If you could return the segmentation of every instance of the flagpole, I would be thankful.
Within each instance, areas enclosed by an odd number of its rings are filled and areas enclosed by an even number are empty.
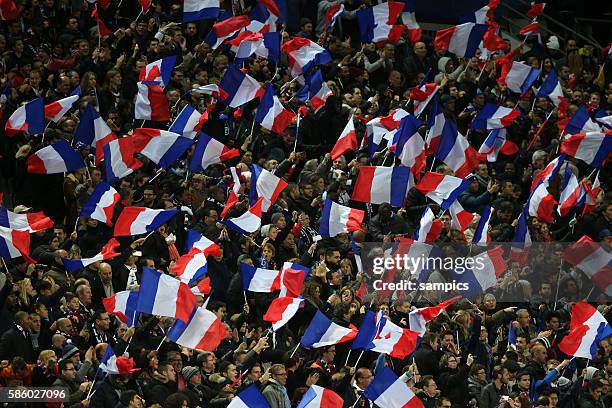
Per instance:
[[[559,268],[558,273],[556,288],[555,299],[554,307],[554,311],[558,310],[557,309],[557,304],[559,291],[560,283],[561,269],[563,265],[563,259],[561,259]]]
[[[297,143],[299,135],[299,131],[301,115],[298,109],[297,118],[297,124],[295,138],[293,151],[295,154],[297,147]]]
[[[291,358],[293,357],[300,345],[299,341],[298,343],[291,354],[290,357]]]
[[[349,349],[346,360],[345,365],[346,366],[348,366],[349,359],[351,354],[352,349]]]
[[[163,172],[163,168],[159,168],[161,169],[157,170],[156,174],[147,182],[150,183],[154,180]]]
[[[166,339],[166,336],[164,336],[162,340],[159,344],[156,349],[156,351],[159,351],[162,345]]]

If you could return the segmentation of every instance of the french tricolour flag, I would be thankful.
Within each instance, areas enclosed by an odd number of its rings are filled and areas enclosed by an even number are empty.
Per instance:
[[[567,215],[573,208],[577,207],[580,199],[585,196],[583,189],[577,178],[573,173],[570,166],[566,166],[564,177],[563,188],[560,195],[559,201],[558,212],[562,217]]]
[[[202,94],[210,95],[214,98],[220,99],[224,99],[228,96],[226,92],[221,89],[218,84],[208,84],[206,85],[200,86],[191,90],[191,92]]]
[[[137,147],[137,152],[147,157],[161,168],[168,168],[181,157],[186,150],[194,143],[193,139],[180,136],[179,134],[163,130],[148,128],[138,128],[134,130],[132,137],[134,142]]]
[[[395,207],[403,207],[410,176],[410,168],[401,166],[390,167],[374,166],[361,166],[359,172],[352,195],[352,199],[356,201],[376,204],[389,203]]]
[[[451,216],[451,227],[460,231],[465,231],[473,220],[474,219],[474,215],[464,209],[458,201],[454,201],[450,206],[448,210]]]
[[[42,231],[53,227],[54,223],[49,217],[45,216],[43,212],[28,213],[22,214],[15,213],[9,210],[4,206],[0,206],[0,226],[14,230],[33,232]]]
[[[171,118],[167,97],[164,93],[164,88],[156,82],[137,82],[138,91],[134,108],[135,114],[135,119],[156,121],[157,122],[168,122]]]
[[[445,123],[445,118],[438,98],[434,98],[428,120],[428,129],[426,139],[426,147],[427,155],[433,155],[437,150]]]
[[[117,220],[114,231],[114,236],[131,236],[146,233],[155,230],[179,213],[179,210],[173,210],[151,209],[144,207],[131,206],[124,208]]]
[[[544,221],[549,224],[553,222],[553,216],[554,206],[558,204],[551,193],[548,190],[548,184],[541,181],[530,194],[526,206],[528,209],[528,215],[537,217],[540,220]]]
[[[120,374],[119,370],[117,366],[117,357],[114,352],[110,344],[107,344],[106,350],[104,355],[100,361],[99,369],[104,373],[117,375]]]
[[[402,109],[392,110],[387,116],[376,117],[367,122],[366,129],[367,139],[365,137],[363,143],[367,140],[368,150],[371,159],[372,158],[384,140],[388,144],[392,143],[395,132],[394,132],[399,126],[403,117],[404,118],[410,114]]]
[[[201,234],[195,230],[191,229],[187,230],[186,241],[186,251],[188,252],[193,248],[197,249],[201,251],[207,252],[207,255],[213,255],[217,251],[218,245]]]
[[[244,289],[253,292],[270,293],[276,290],[280,289],[280,272],[277,270],[273,270],[255,267],[245,263],[241,263],[240,268],[240,272]]]
[[[480,44],[487,29],[487,25],[469,22],[437,31],[434,42],[435,51],[448,51],[462,58],[470,58],[474,56]]]
[[[540,172],[535,176],[531,186],[529,190],[533,191],[540,181],[547,185],[555,178],[565,160],[566,154],[562,154],[554,159]]]
[[[290,68],[292,77],[296,77],[303,74],[307,74],[315,66],[321,65],[331,61],[331,56],[328,51],[319,45],[308,39],[300,37],[296,37],[282,44],[281,50],[287,53]]]
[[[597,199],[602,190],[601,185],[599,179],[599,172],[595,178],[591,186],[586,182],[589,180],[582,180],[581,184],[585,192],[584,207],[582,212],[582,216],[592,212],[596,208],[597,204]]]
[[[460,133],[454,123],[450,120],[446,120],[438,148],[435,154],[435,158],[442,161],[450,167],[458,177],[463,178],[470,174],[475,167],[481,162],[482,157],[474,148],[470,146],[467,138]]]
[[[256,384],[252,384],[234,397],[226,408],[269,408],[270,406],[268,402],[259,389]]]
[[[589,113],[582,104],[577,111],[572,116],[565,127],[564,132],[571,135],[581,133],[597,132],[601,132],[601,128],[592,120]]]
[[[504,260],[502,247],[498,246],[474,257],[475,262],[474,266],[471,270],[466,268],[463,274],[454,273],[458,282],[462,282],[468,285],[466,291],[462,294],[466,297],[472,297],[482,293],[496,284],[498,279],[507,269],[507,265]]]
[[[355,327],[347,328],[334,323],[318,309],[305,333],[299,343],[306,348],[317,348],[337,344],[355,339],[358,331]]]
[[[220,9],[220,4],[219,0],[184,0],[182,23],[197,21],[204,19],[215,19],[218,17]]]
[[[410,89],[410,98],[413,102],[414,106],[414,115],[418,117],[424,110],[440,88],[436,83],[422,83]]]
[[[472,122],[471,127],[473,129],[491,129],[504,128],[510,126],[513,122],[519,118],[521,114],[519,110],[498,106],[492,103],[487,103],[478,113]]]
[[[336,22],[339,17],[343,14],[345,9],[343,4],[336,4],[328,9],[325,14],[325,24],[324,31],[328,32],[332,32]]]
[[[299,308],[303,306],[304,299],[300,297],[296,298],[290,297],[280,297],[273,300],[263,317],[263,320],[272,324],[272,329],[276,332],[290,320],[297,312]]]
[[[210,278],[208,275],[201,280],[194,286],[191,287],[191,290],[195,295],[204,297],[206,295],[210,294],[212,290]]]
[[[269,8],[261,2],[257,2],[252,8],[252,10],[249,16],[250,20],[249,25],[243,30],[247,31],[265,33],[268,32],[277,32],[277,23],[280,17],[280,13],[277,6],[270,1],[267,1]]]
[[[505,128],[492,129],[491,131],[477,152],[481,154],[486,154],[488,162],[496,162],[499,153],[510,156],[518,153],[519,149],[517,145],[506,138],[507,132]]]
[[[609,324],[604,316],[592,306],[582,300],[581,302],[576,303],[571,310],[570,332],[559,344],[559,349],[566,354],[589,359],[594,359],[596,354],[597,348],[600,341],[612,335],[612,328]]]
[[[175,54],[155,61],[148,64],[143,68],[141,70],[139,74],[139,81],[159,82],[163,86],[167,86],[169,82],[177,57]]]
[[[137,324],[138,318],[138,312],[136,311],[138,302],[139,292],[135,291],[122,291],[114,294],[113,296],[103,299],[103,304],[104,308],[107,312],[116,316],[119,320],[128,325],[128,327],[133,327]]]
[[[72,95],[67,97],[51,103],[44,106],[45,117],[50,120],[56,123],[63,117],[65,113],[71,109],[73,104],[79,100],[80,95]]]
[[[338,140],[334,146],[331,152],[331,157],[332,161],[336,159],[345,153],[350,151],[354,151],[358,149],[358,143],[354,126],[353,119],[353,115],[349,119]]]
[[[489,226],[492,214],[496,210],[489,205],[486,205],[483,210],[478,224],[473,236],[472,240],[472,244],[480,246],[487,246],[490,242],[490,237],[488,233]]]
[[[426,160],[425,143],[418,130],[422,123],[414,115],[409,115],[401,119],[399,127],[393,138],[392,146],[395,155],[400,161],[401,165],[411,168],[411,173],[418,179],[426,164]]]
[[[104,146],[104,158],[106,178],[108,183],[112,183],[132,173],[144,164],[133,156],[136,152],[136,148],[133,136],[127,136],[119,139],[112,140]]]
[[[509,259],[516,260],[522,263],[526,263],[529,253],[529,248],[532,243],[527,223],[528,214],[525,208],[518,217],[518,222],[513,239],[510,251]]]
[[[219,84],[219,86],[228,96],[221,101],[226,105],[235,108],[244,104],[256,98],[261,91],[261,85],[252,77],[244,73],[234,65],[230,65],[227,69]]]
[[[236,149],[229,149],[222,143],[214,139],[204,132],[200,132],[199,138],[188,168],[193,172],[204,171],[211,165],[220,163],[240,155],[239,151]]]
[[[561,143],[561,152],[578,159],[582,160],[591,166],[599,168],[609,159],[612,153],[612,130],[595,132],[574,134],[564,139]]]
[[[257,32],[244,31],[227,43],[238,48],[236,50],[235,62],[240,63],[254,54],[259,57],[271,60],[278,63],[280,58],[280,34],[276,32],[261,33]]]
[[[331,199],[327,198],[323,207],[319,230],[319,234],[323,237],[334,237],[339,234],[352,232],[353,231],[362,230],[361,225],[365,216],[365,212],[361,210],[355,209],[335,203]]]
[[[29,263],[37,263],[29,256],[30,238],[30,233],[27,231],[20,231],[7,228],[0,226],[0,257],[8,259],[16,258],[21,256]]]
[[[171,270],[180,280],[186,282],[189,286],[201,279],[206,273],[208,269],[207,262],[207,255],[203,252],[197,249],[191,249],[188,253],[181,256],[171,269]]]
[[[420,41],[422,35],[422,31],[419,24],[416,20],[415,8],[415,4],[412,2],[406,2],[402,14],[402,23],[407,27],[409,40],[413,44]]]
[[[104,157],[104,147],[111,141],[117,139],[117,137],[93,106],[88,104],[84,112],[81,116],[79,123],[74,134],[74,138],[77,148],[81,148],[81,146],[92,146],[95,150],[95,162],[97,166]]]
[[[312,385],[307,391],[298,405],[297,408],[342,408],[344,401],[338,394],[331,390],[317,385]]]
[[[223,220],[220,222],[235,231],[242,234],[249,234],[258,230],[261,225],[262,209],[263,197],[260,197],[254,205],[247,211],[239,217]]]
[[[250,188],[250,201],[251,205],[255,204],[258,198],[263,197],[262,211],[267,212],[271,206],[275,203],[281,193],[288,185],[286,181],[278,177],[269,171],[264,169],[254,163],[252,166]]]
[[[94,256],[90,258],[76,259],[70,259],[62,258],[62,262],[66,270],[70,272],[75,272],[83,269],[89,265],[95,262],[111,259],[122,254],[116,251],[117,247],[121,246],[116,239],[112,238],[101,248],[99,253]]]
[[[443,224],[441,220],[435,218],[435,216],[433,212],[429,206],[427,206],[424,211],[421,217],[419,224],[419,228],[415,231],[413,236],[414,240],[418,242],[433,243],[437,240],[442,230]]]
[[[220,46],[224,41],[232,36],[242,29],[248,26],[250,22],[249,16],[241,15],[240,16],[232,17],[216,22],[205,38],[204,41],[210,45],[213,50]]]
[[[171,125],[168,130],[181,135],[184,137],[191,139],[195,139],[198,131],[200,131],[202,124],[202,119],[203,115],[199,113],[196,109],[189,105],[185,105],[185,106],[178,115]]]
[[[37,98],[17,108],[8,119],[5,125],[5,129],[7,136],[11,137],[22,131],[26,132],[31,135],[43,133],[45,125],[44,103],[42,98]]]
[[[378,406],[388,408],[424,408],[422,401],[415,395],[405,382],[400,379],[389,367],[384,366],[377,374],[365,390],[364,395]]]
[[[279,281],[280,287],[279,297],[289,296],[290,297],[299,297],[301,293],[304,282],[307,278],[311,270],[307,267],[295,263],[285,262],[281,268]]]
[[[182,321],[178,320],[175,322],[168,332],[167,337],[179,345],[193,349],[212,352],[217,348],[221,341],[230,336],[228,332],[221,321],[217,318],[215,314],[203,307],[194,307],[188,318]]]
[[[366,43],[382,41],[388,41],[395,43],[399,40],[404,29],[404,25],[394,25],[404,8],[404,2],[387,2],[374,6],[361,9],[357,11],[357,16],[361,40],[362,43]]]
[[[563,254],[563,259],[572,265],[581,270],[591,279],[596,287],[603,293],[612,297],[612,253],[601,245],[601,243],[597,243],[585,235],[580,238],[577,242],[569,247]]]
[[[537,92],[536,97],[548,97],[552,101],[555,106],[559,106],[564,95],[561,85],[558,79],[558,76],[555,69],[551,69],[549,73],[546,78]]]
[[[532,2],[531,5],[530,9],[527,11],[526,15],[529,17],[533,19],[540,15],[544,10],[546,3],[538,3]]]
[[[309,100],[312,107],[315,113],[319,111],[325,104],[329,96],[333,95],[333,93],[327,84],[323,79],[321,71],[318,70],[310,76],[303,87],[296,93],[296,97],[300,102],[304,103]]]
[[[421,336],[425,335],[427,323],[433,320],[445,309],[461,298],[461,296],[457,296],[442,302],[435,306],[421,308],[414,310],[409,313],[409,324],[410,330],[417,332]]]
[[[27,172],[39,174],[52,174],[70,172],[86,166],[79,153],[74,150],[66,140],[61,140],[53,144],[45,147],[39,150],[27,158]]]
[[[152,269],[144,267],[141,278],[137,310],[148,314],[172,317],[183,321],[188,322],[196,305],[196,297],[191,291],[187,284],[169,275],[163,274]]]
[[[498,81],[506,84],[508,88],[513,92],[521,94],[527,92],[538,77],[540,73],[539,69],[530,66],[514,60],[511,65],[506,63],[503,67],[501,75]]]
[[[260,124],[264,128],[279,134],[284,134],[287,127],[297,115],[284,108],[273,88],[271,84],[267,84],[266,88],[254,118],[255,122]]]
[[[403,329],[379,314],[375,314],[371,311],[367,311],[356,337],[352,345],[352,349],[359,349],[370,350],[389,355],[396,358],[403,359],[414,351],[417,345],[417,341],[418,333],[407,329]]]
[[[440,205],[441,209],[449,209],[451,205],[457,199],[460,194],[468,188],[472,181],[471,177],[464,179],[433,172],[427,172],[416,187],[416,189]]]

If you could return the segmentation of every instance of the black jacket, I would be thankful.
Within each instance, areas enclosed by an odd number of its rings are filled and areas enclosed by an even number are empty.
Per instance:
[[[3,334],[0,340],[0,359],[12,361],[13,358],[18,356],[23,358],[28,363],[36,363],[36,358],[34,348],[32,344],[29,332],[23,332],[16,324],[14,326]]]

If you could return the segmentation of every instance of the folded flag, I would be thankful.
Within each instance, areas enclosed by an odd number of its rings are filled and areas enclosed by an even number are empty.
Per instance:
[[[97,262],[114,258],[122,254],[115,250],[121,245],[115,238],[111,238],[101,249],[99,253],[90,258],[76,259],[72,259],[62,258],[62,262],[66,270],[73,273],[83,269],[89,265]]]
[[[169,275],[163,274],[150,268],[144,267],[141,277],[137,311],[144,312],[149,314],[170,317],[180,320],[184,322],[189,322],[193,311],[196,306],[196,297],[191,291],[187,284]]]
[[[37,262],[29,256],[30,240],[30,233],[27,231],[20,231],[7,228],[0,226],[0,257],[10,259],[22,257],[29,263],[35,264]]]
[[[155,230],[179,213],[179,210],[173,210],[151,209],[145,207],[129,206],[123,209],[116,222],[114,230],[114,236],[130,236],[142,234]]]
[[[437,150],[445,123],[445,117],[438,98],[436,97],[433,101],[428,120],[428,129],[426,139],[426,151],[428,156],[435,154],[436,150]]]
[[[410,330],[417,332],[421,336],[425,335],[427,323],[433,320],[448,307],[461,298],[461,296],[457,296],[442,302],[435,306],[421,308],[413,310],[409,314],[409,324]]]
[[[507,131],[505,128],[498,128],[491,131],[477,152],[483,155],[486,154],[488,162],[495,162],[499,153],[509,156],[516,154],[519,150],[518,146],[513,142],[506,139]]]
[[[353,121],[353,115],[349,119],[338,140],[335,144],[331,152],[331,157],[332,161],[339,157],[343,154],[350,151],[354,151],[358,149],[358,143]]]
[[[317,385],[312,385],[303,396],[297,408],[342,408],[344,403],[343,399],[338,394],[331,390]]]
[[[477,114],[472,122],[471,127],[473,129],[495,129],[508,127],[518,119],[521,115],[520,110],[498,106],[492,103],[487,103]]]
[[[117,357],[114,352],[110,344],[107,344],[105,353],[100,362],[99,369],[103,372],[107,374],[119,375],[120,373],[119,369],[117,366]]]
[[[231,17],[221,21],[217,21],[207,35],[204,40],[214,50],[219,46],[227,39],[231,37],[239,31],[249,25],[250,21],[249,17],[245,15],[241,15],[239,16]]]
[[[451,227],[460,231],[465,231],[469,226],[474,219],[474,215],[464,209],[458,201],[454,201],[450,206],[448,210],[451,216]]]
[[[220,163],[240,155],[239,151],[236,149],[229,149],[222,143],[212,138],[207,134],[203,132],[200,132],[199,138],[188,168],[193,172],[204,171],[211,165]]]
[[[380,407],[389,408],[424,408],[424,405],[403,380],[398,377],[389,367],[384,366],[377,374],[365,390],[363,394],[370,400]]]
[[[220,221],[223,224],[235,231],[242,234],[249,234],[258,230],[261,225],[262,209],[263,197],[261,196],[251,208],[239,217]]]
[[[196,109],[189,105],[185,105],[184,107],[170,126],[168,131],[176,133],[190,139],[195,139],[197,134],[200,130],[203,123],[203,115],[199,113]]]
[[[132,137],[138,152],[148,158],[161,168],[167,168],[174,164],[195,141],[189,138],[183,137],[176,133],[163,130],[148,128],[138,128],[134,130]]]
[[[325,22],[324,29],[325,32],[332,32],[334,28],[336,22],[339,17],[344,13],[345,9],[343,4],[337,4],[327,9],[324,19]]]
[[[593,167],[597,168],[602,167],[612,154],[612,130],[608,130],[603,132],[599,131],[597,132],[581,133],[572,135],[564,139],[561,143],[561,152],[581,160]]]
[[[162,87],[167,86],[170,80],[171,75],[175,65],[177,57],[175,54],[152,62],[148,64],[139,71],[139,81],[154,82],[159,82]]]
[[[433,172],[427,172],[421,180],[419,184],[416,185],[416,189],[440,205],[442,209],[448,210],[453,202],[457,199],[460,194],[467,189],[472,182],[472,176],[465,179],[460,178]]]
[[[157,83],[153,83],[137,82],[138,91],[134,109],[135,115],[135,119],[144,120],[149,120],[159,122],[168,122],[171,118],[167,97],[164,92],[164,88]]]
[[[178,345],[198,350],[214,352],[222,340],[226,339],[230,335],[221,321],[217,318],[215,314],[204,307],[194,307],[188,318],[182,321],[180,320],[175,321],[173,325],[168,332],[167,337]]]
[[[308,77],[304,86],[296,93],[296,97],[300,102],[305,103],[306,101],[310,101],[311,106],[316,114],[323,106],[324,106],[329,96],[333,95],[333,93],[327,84],[323,79],[321,71],[318,70]]]
[[[266,88],[254,118],[255,123],[259,123],[264,128],[281,135],[285,134],[285,130],[297,115],[288,110],[282,105],[271,84],[267,84]]]
[[[77,148],[81,148],[85,146],[92,146],[95,150],[95,162],[97,166],[104,157],[104,147],[111,141],[118,138],[112,131],[106,122],[101,118],[99,112],[89,103],[80,118],[80,120],[74,133],[74,139]]]
[[[443,227],[443,223],[440,219],[436,219],[431,209],[428,205],[423,212],[419,223],[419,227],[414,233],[413,237],[415,241],[420,242],[431,243],[435,243],[439,237]]]
[[[172,267],[171,270],[180,280],[190,285],[198,281],[206,274],[208,269],[207,260],[207,255],[203,252],[197,249],[191,249],[188,253],[181,256]]]
[[[582,180],[581,183],[582,186],[585,191],[585,198],[584,207],[582,212],[582,216],[592,212],[597,206],[597,199],[602,190],[599,179],[599,172],[595,178],[591,186],[586,182],[589,180]]]
[[[566,166],[563,183],[563,189],[560,194],[559,200],[558,213],[563,217],[567,215],[572,209],[577,207],[580,200],[585,194],[583,189],[577,178],[573,173],[570,166]]]
[[[276,332],[290,320],[297,312],[299,308],[303,306],[304,299],[300,297],[296,298],[290,297],[280,297],[273,300],[263,317],[263,320],[272,324],[272,330]]]
[[[72,108],[73,104],[79,100],[80,95],[72,95],[67,97],[51,103],[44,106],[44,113],[46,118],[56,123]]]
[[[252,384],[239,393],[232,399],[227,408],[271,408],[267,400],[263,395],[256,384]]]
[[[491,242],[490,237],[488,233],[491,217],[496,210],[489,205],[486,205],[483,209],[480,219],[475,231],[471,243],[480,246],[486,246]]]
[[[133,136],[127,136],[119,139],[110,140],[104,147],[104,159],[107,183],[112,183],[132,173],[144,165],[141,161],[135,158],[134,155],[137,151]]]
[[[282,267],[280,273],[279,284],[280,288],[279,297],[289,296],[290,297],[299,297],[302,291],[303,285],[311,270],[307,267],[295,263],[285,262]]]
[[[299,343],[306,348],[317,348],[341,343],[354,339],[357,334],[357,330],[355,327],[347,328],[334,323],[318,309],[305,333]]]
[[[279,22],[280,12],[276,13],[278,7],[274,4],[272,7],[273,1],[269,0],[265,2],[269,4],[266,6],[263,1],[258,2],[253,6],[250,15],[249,13],[250,23],[244,29],[245,31],[266,33],[269,32],[277,32],[277,23]],[[276,10],[273,13],[270,9]]]
[[[239,168],[235,167],[230,167],[229,172],[232,178],[232,182],[230,185],[231,189],[230,190],[224,207],[220,214],[219,213],[220,218],[225,218],[231,209],[237,204],[239,200],[239,196],[242,184],[241,177],[241,172]]]
[[[446,120],[439,144],[438,148],[435,154],[435,158],[442,161],[450,167],[458,177],[463,178],[470,174],[475,167],[481,162],[482,157],[474,148],[470,146],[466,137],[459,132],[455,124],[450,120]]]
[[[417,341],[418,333],[407,329],[403,329],[390,321],[380,313],[375,314],[371,311],[367,311],[358,332],[357,336],[353,342],[352,349],[359,349],[370,350],[388,355],[395,358],[403,359],[413,352],[417,345]]]
[[[517,338],[517,334],[516,329],[513,324],[513,322],[510,322],[509,325],[508,344],[508,348],[516,351],[517,347],[516,348]]]
[[[227,94],[227,97],[221,100],[225,105],[235,108],[245,104],[257,97],[261,90],[261,85],[252,77],[244,73],[234,65],[230,65],[227,69],[218,86]]]
[[[396,25],[395,23],[405,7],[403,2],[387,2],[371,7],[363,8],[357,10],[357,17],[361,41],[363,43],[367,43],[383,41],[388,41],[392,43],[397,43],[401,37],[404,27],[402,24]]]
[[[362,230],[361,225],[365,216],[365,212],[361,210],[355,209],[335,203],[331,199],[327,198],[324,203],[319,230],[319,234],[323,237],[334,237],[339,234]]]
[[[254,163],[252,167],[250,185],[250,202],[253,206],[259,197],[263,198],[262,211],[267,212],[271,206],[275,203],[281,193],[288,185],[286,181],[278,177],[269,171],[264,169]]]
[[[191,90],[191,92],[202,94],[210,95],[214,98],[220,99],[224,99],[228,97],[228,94],[220,88],[218,84],[209,84],[207,85],[200,86]]]
[[[410,98],[413,102],[414,106],[414,116],[420,116],[439,89],[439,86],[435,83],[424,83],[410,89]]]
[[[404,3],[404,8],[401,16],[402,18],[402,23],[407,27],[408,31],[408,37],[411,43],[414,44],[420,41],[422,36],[422,30],[420,26],[416,20],[415,10],[415,2],[408,1]]]
[[[39,150],[26,159],[28,173],[43,174],[54,174],[71,172],[86,166],[82,159],[80,154],[75,151],[66,140],[63,139],[53,144],[45,147]]]
[[[361,166],[359,170],[359,174],[353,190],[352,199],[356,201],[374,204],[390,203],[393,207],[402,207],[404,204],[410,176],[410,168],[401,166],[392,167],[370,166]]]
[[[550,224],[554,221],[553,216],[554,206],[558,204],[551,193],[548,190],[548,183],[540,182],[532,192],[531,192],[526,204],[529,216],[534,216],[543,221]]]
[[[116,316],[119,320],[128,325],[128,327],[135,327],[138,321],[139,314],[136,310],[138,302],[139,292],[135,291],[120,291],[109,297],[102,300],[104,308],[107,312]]]
[[[540,73],[539,69],[530,66],[513,60],[512,63],[503,65],[501,75],[498,81],[501,83],[506,84],[508,88],[513,92],[521,94],[527,92],[538,77]]]
[[[316,66],[322,65],[326,63],[331,62],[332,58],[328,51],[319,45],[308,39],[300,37],[294,37],[294,38],[284,43],[281,47],[281,51],[284,51],[287,55],[292,77],[296,77],[304,74],[308,74],[311,69]]]
[[[426,158],[425,143],[418,131],[422,123],[414,115],[409,115],[401,119],[399,127],[393,138],[392,145],[395,156],[399,159],[402,166],[409,167],[413,176],[418,179],[426,164]]]
[[[538,22],[534,20],[519,30],[519,34],[527,36],[533,34],[538,34],[540,31]]]
[[[32,135],[43,133],[45,125],[44,103],[42,98],[37,98],[17,108],[8,119],[5,125],[5,129],[7,136],[11,137],[22,131]]]
[[[203,297],[206,295],[210,294],[212,291],[211,283],[210,278],[211,277],[207,276],[206,277],[199,281],[196,285],[191,287],[191,291],[197,296],[201,296]]]
[[[571,356],[592,359],[596,358],[596,352],[600,341],[612,336],[612,328],[605,318],[597,309],[585,302],[581,301],[576,303],[571,309],[570,333],[558,344],[559,349],[566,354]]]
[[[434,47],[436,51],[447,51],[452,53],[461,58],[470,58],[474,56],[480,44],[487,29],[487,24],[477,24],[470,22],[469,22],[437,31],[434,42]]]
[[[609,296],[612,296],[612,253],[599,243],[594,242],[592,239],[585,235],[565,250],[562,256],[564,260],[585,273],[599,290]]]
[[[601,132],[601,128],[591,118],[589,113],[586,109],[584,105],[580,105],[578,109],[570,119],[567,123],[564,129],[564,133],[571,134],[571,135],[580,133]]]
[[[273,61],[278,64],[280,57],[280,34],[276,32],[261,33],[257,32],[244,31],[232,40],[228,41],[229,44],[237,48],[234,62],[239,64],[247,59],[254,54],[259,57]]]
[[[14,230],[21,231],[36,232],[45,230],[53,227],[54,223],[49,217],[45,216],[43,212],[30,212],[22,214],[15,213],[9,210],[3,205],[0,208],[0,226]]]
[[[220,10],[220,4],[219,0],[185,0],[183,6],[183,11],[182,22],[184,23],[206,19],[215,19],[218,17]]]
[[[529,253],[529,248],[531,245],[531,239],[527,223],[528,214],[526,210],[524,209],[519,216],[517,225],[511,246],[509,259],[518,261],[524,264],[527,260]]]
[[[498,279],[508,268],[503,256],[503,250],[501,246],[497,246],[478,255],[474,256],[474,264],[472,268],[465,268],[464,272],[455,271],[455,277],[457,281],[466,284],[466,289],[463,293],[463,297],[472,297],[480,294],[492,287],[496,285]]]

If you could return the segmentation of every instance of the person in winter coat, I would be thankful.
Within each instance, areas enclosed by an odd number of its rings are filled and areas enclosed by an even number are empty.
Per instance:
[[[52,385],[52,387],[68,388],[68,396],[63,405],[68,408],[75,408],[81,406],[81,403],[85,401],[89,387],[91,386],[91,382],[84,382],[80,384],[76,381],[76,376],[77,372],[74,363],[69,359],[59,361],[58,369],[59,377]]]
[[[291,403],[285,385],[287,378],[287,372],[283,364],[274,364],[271,368],[271,378],[267,386],[264,388],[263,393],[271,408],[291,408]]]
[[[153,372],[151,380],[147,389],[145,389],[145,400],[150,404],[162,404],[169,394],[177,391],[176,374],[171,364],[159,364],[158,370]]]
[[[470,368],[474,360],[473,356],[470,354],[467,356],[465,364],[460,364],[460,356],[449,353],[445,353],[440,362],[440,367],[441,373],[438,381],[440,389],[443,390],[442,396],[447,397],[451,400],[453,408],[457,408],[464,407],[468,399],[469,392],[467,384]]]
[[[428,332],[424,335],[420,346],[416,353],[415,358],[419,371],[422,376],[429,375],[437,376],[438,372],[438,363],[442,353],[438,350],[439,344],[439,337],[437,333]]]
[[[509,379],[509,373],[507,369],[500,366],[497,366],[493,369],[491,377],[493,381],[487,385],[482,389],[482,393],[480,397],[479,408],[495,408],[499,406],[501,397],[509,395],[508,383]]]
[[[486,378],[486,372],[485,367],[481,364],[472,364],[467,382],[468,388],[468,393],[469,397],[468,402],[473,406],[477,406],[482,390],[487,383]]]
[[[604,403],[602,397],[602,393],[604,385],[601,380],[596,380],[590,382],[588,386],[588,393],[585,393],[580,400],[579,404],[580,408],[605,408]]]

